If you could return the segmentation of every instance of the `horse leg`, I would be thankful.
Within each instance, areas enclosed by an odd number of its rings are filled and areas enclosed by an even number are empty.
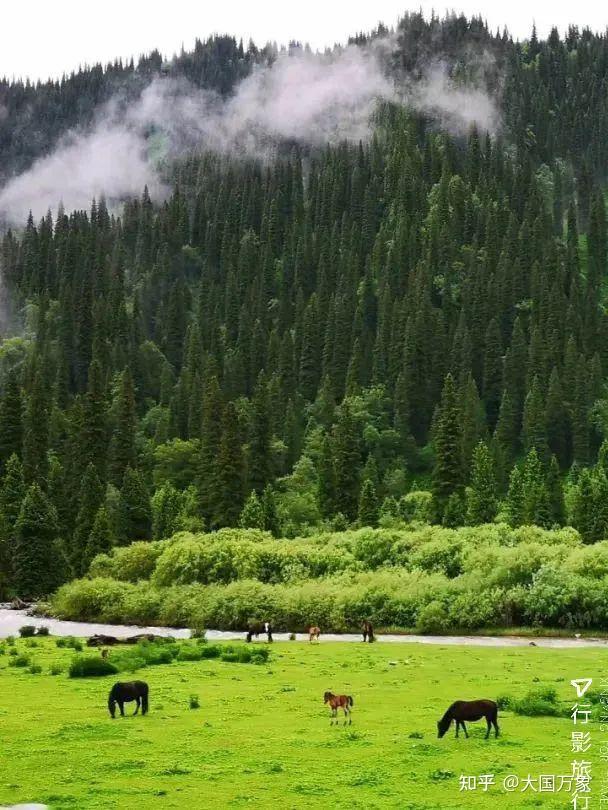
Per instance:
[[[467,731],[466,726],[464,721],[461,721],[461,724],[465,734],[465,738],[469,739],[468,738],[469,736]]]
[[[456,738],[459,738],[459,733],[460,721],[456,719],[455,723],[456,735],[455,733]]]
[[[489,737],[492,725],[491,721],[489,717],[486,718],[487,727],[487,731],[485,737],[486,741]]]
[[[124,711],[124,702],[120,701],[118,703],[121,716],[123,717],[125,716]]]
[[[499,735],[499,727],[496,719],[493,719],[492,721],[495,731],[495,737],[496,739]]]
[[[136,700],[136,706],[133,716],[137,715],[141,704],[141,700],[140,697],[137,697]]]

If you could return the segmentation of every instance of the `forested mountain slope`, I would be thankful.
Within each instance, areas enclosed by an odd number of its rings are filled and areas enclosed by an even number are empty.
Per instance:
[[[608,350],[604,293],[607,240],[603,185],[607,170],[608,48],[606,37],[571,29],[567,36],[518,43],[458,17],[427,22],[414,14],[392,38],[387,65],[397,78],[416,73],[430,59],[444,59],[455,82],[474,80],[499,101],[502,126],[492,135],[474,127],[466,134],[451,134],[422,113],[386,101],[378,107],[372,139],[313,148],[300,143],[284,145],[272,162],[203,151],[185,154],[171,169],[173,191],[163,203],[143,191],[117,214],[97,200],[88,211],[62,211],[5,233],[1,250],[7,335],[0,349],[2,377],[0,408],[1,589],[30,597],[47,593],[66,578],[84,573],[96,553],[133,540],[165,537],[178,530],[247,525],[290,536],[325,527],[393,520],[430,520],[450,526],[491,522],[498,514],[512,524],[576,525],[587,542],[605,538],[608,527],[608,456],[605,390]],[[48,132],[81,123],[128,73],[135,84],[158,71],[175,71],[226,94],[257,60],[270,59],[270,51],[246,50],[230,39],[213,39],[165,66],[157,53],[133,65],[89,69],[62,81],[33,87],[4,82],[0,97],[9,111],[0,124],[0,165],[5,178],[41,154]],[[41,138],[23,139],[28,119]]]

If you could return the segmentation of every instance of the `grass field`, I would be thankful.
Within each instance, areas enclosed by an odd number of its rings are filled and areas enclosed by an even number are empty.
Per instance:
[[[469,725],[470,739],[455,740],[452,729],[442,741],[436,738],[436,721],[452,700],[508,694],[518,698],[538,685],[553,685],[562,699],[573,702],[572,677],[602,677],[606,654],[601,650],[552,650],[529,647],[513,649],[461,648],[404,644],[274,643],[268,665],[226,663],[216,660],[153,666],[128,675],[72,680],[65,674],[49,675],[50,665],[68,666],[74,651],[58,648],[50,637],[31,649],[20,639],[15,644],[43,668],[39,675],[8,666],[9,655],[0,655],[0,805],[28,801],[46,802],[53,808],[106,809],[270,807],[295,808],[391,808],[568,807],[568,794],[504,793],[499,785],[491,794],[459,792],[459,774],[495,773],[497,782],[507,774],[569,773],[571,769],[570,735],[573,722],[567,718],[525,717],[506,712],[501,713],[502,738],[484,741],[485,723]],[[110,720],[105,703],[110,684],[133,677],[149,681],[151,695],[149,715]],[[354,695],[353,726],[332,728],[321,696],[326,689]],[[189,708],[190,695],[199,695],[200,709]],[[599,777],[599,756],[590,756]]]

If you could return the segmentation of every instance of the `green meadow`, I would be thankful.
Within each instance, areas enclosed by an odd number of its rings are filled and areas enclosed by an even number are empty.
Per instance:
[[[498,783],[506,774],[562,774],[571,770],[570,736],[573,726],[569,717],[526,716],[500,711],[501,738],[484,740],[485,722],[469,725],[470,738],[455,740],[453,728],[441,741],[436,737],[436,722],[453,700],[504,696],[519,699],[536,688],[555,687],[563,710],[573,701],[572,677],[600,677],[606,670],[603,650],[554,650],[532,647],[501,649],[408,644],[274,643],[269,661],[261,664],[228,663],[217,659],[150,666],[134,673],[73,680],[66,674],[75,651],[57,648],[54,637],[15,641],[14,649],[29,656],[35,672],[10,665],[10,644],[1,643],[0,668],[0,804],[35,801],[48,803],[52,809],[107,810],[113,809],[270,807],[295,808],[566,808],[569,794],[504,793],[500,785],[488,793],[459,791],[459,775],[494,774]],[[150,685],[150,714],[132,717],[133,704],[127,704],[127,718],[110,719],[106,704],[108,690],[115,680],[145,679]],[[353,726],[331,727],[322,694],[327,689],[354,696]],[[591,727],[597,748],[589,754],[598,777],[601,771],[598,753],[600,732],[597,723]],[[191,708],[192,695],[198,698],[199,708]]]

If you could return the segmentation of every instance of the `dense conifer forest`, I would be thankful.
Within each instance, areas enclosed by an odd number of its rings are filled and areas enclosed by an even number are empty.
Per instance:
[[[473,126],[467,133],[452,134],[423,114],[388,102],[378,106],[372,139],[313,148],[301,143],[282,144],[271,162],[202,151],[185,154],[170,168],[173,191],[165,201],[151,198],[146,188],[116,211],[97,199],[87,211],[63,211],[4,230],[1,247],[5,334],[0,349],[0,595],[42,596],[87,571],[95,555],[135,541],[167,538],[179,530],[200,531],[242,526],[286,537],[411,521],[459,527],[502,521],[512,526],[575,527],[587,544],[608,538],[608,326],[605,304],[607,241],[605,182],[608,170],[608,38],[582,29],[519,42],[464,17],[426,20],[413,14],[399,23],[388,64],[395,77],[415,73],[426,59],[444,59],[455,81],[475,76],[500,104],[501,126],[493,135]],[[134,93],[159,73],[180,76],[225,95],[256,65],[273,58],[273,51],[216,36],[166,64],[157,52],[132,63],[86,68],[55,83],[0,82],[0,175],[5,179],[26,168],[74,124],[86,122],[120,87]],[[358,47],[387,33],[383,27],[351,40]],[[490,66],[479,75],[480,52]]]

